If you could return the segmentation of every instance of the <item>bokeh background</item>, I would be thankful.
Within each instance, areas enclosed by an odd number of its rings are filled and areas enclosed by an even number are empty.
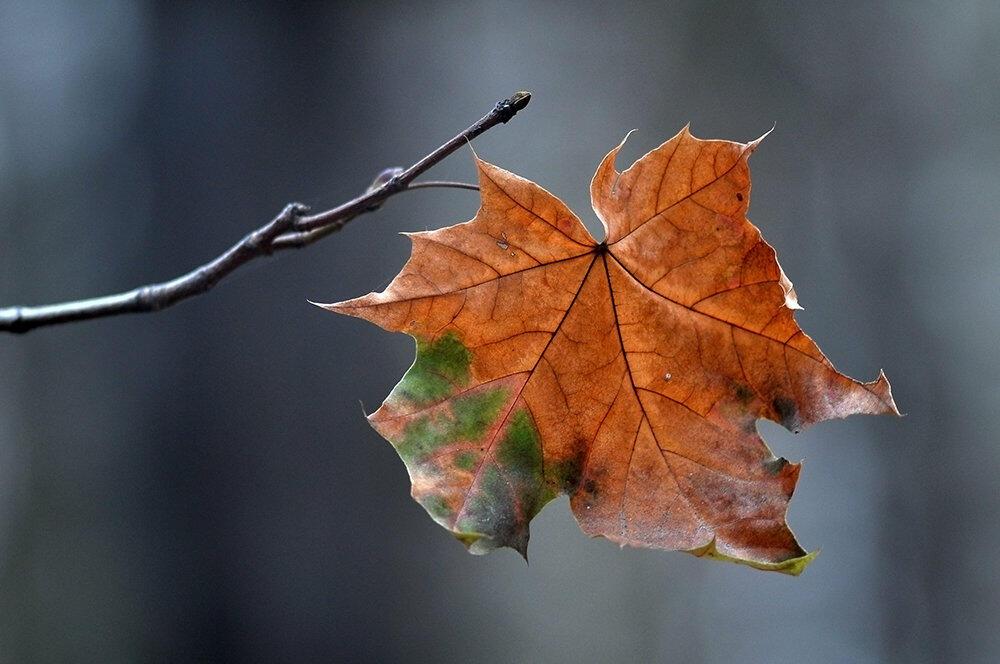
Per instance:
[[[307,305],[381,289],[405,261],[409,242],[395,234],[467,220],[478,207],[474,191],[432,190],[403,194],[319,245],[252,264],[208,294],[156,315],[124,317],[0,337],[0,662],[268,661],[698,662],[991,662],[1000,659],[1000,491],[1000,353],[998,347],[1000,264],[1000,6],[995,2],[828,3],[384,2],[309,4],[91,2],[0,2],[0,304],[32,304],[111,292],[174,276],[213,256],[294,199],[324,208],[356,195],[383,167],[409,164],[520,87],[535,93],[528,110],[475,142],[481,156],[538,182],[563,198],[597,231],[586,188],[598,160],[633,127],[622,167],[690,121],[697,136],[749,140],[778,125],[751,161],[755,185],[750,216],[776,247],[806,309],[798,319],[843,372],[866,380],[884,366],[906,418],[859,418],[826,423],[796,437],[767,422],[760,427],[778,454],[807,460],[789,518],[803,544],[823,555],[797,580],[673,553],[627,550],[581,535],[563,498],[547,507],[533,525],[530,566],[509,550],[472,558],[411,501],[404,465],[363,420],[411,363],[411,340]],[[471,180],[472,158],[463,150],[433,170],[430,177]]]

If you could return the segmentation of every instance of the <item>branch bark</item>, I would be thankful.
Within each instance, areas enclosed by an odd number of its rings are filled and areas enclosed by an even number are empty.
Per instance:
[[[363,194],[331,209],[310,216],[308,207],[298,203],[290,203],[272,220],[247,235],[219,256],[187,273],[171,280],[139,287],[122,293],[54,304],[0,308],[0,332],[21,333],[40,327],[131,313],[142,313],[159,311],[185,299],[206,292],[228,275],[249,261],[283,250],[304,247],[341,229],[355,217],[376,210],[390,197],[405,190],[432,187],[452,187],[477,190],[477,185],[442,181],[413,182],[416,178],[461,147],[496,125],[506,123],[529,103],[529,92],[520,91],[496,104],[490,112],[406,169],[396,167],[382,171]]]

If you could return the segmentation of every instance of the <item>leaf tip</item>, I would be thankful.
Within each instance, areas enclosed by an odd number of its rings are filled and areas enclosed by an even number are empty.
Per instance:
[[[306,302],[311,305],[330,311],[336,312],[343,302],[327,303],[321,303],[306,299]]]
[[[425,230],[426,231],[401,231],[397,234],[408,239],[413,243],[417,239],[431,234],[433,232]]]
[[[756,139],[751,141],[745,145],[747,145],[748,152],[752,152],[775,130],[776,126],[776,120],[770,129]]]
[[[453,529],[452,534],[458,541],[464,545],[469,553],[473,555],[484,555],[490,552],[494,548],[483,544],[483,539],[488,539],[482,533],[455,531]]]
[[[480,188],[480,192],[486,192],[496,187],[495,178],[502,178],[506,175],[512,175],[507,171],[489,162],[482,159],[473,150],[474,161],[477,171],[478,183]]]
[[[805,569],[819,554],[820,550],[805,552],[799,547],[801,553],[780,561],[757,560],[730,555],[720,551],[716,545],[717,540],[714,536],[706,545],[685,551],[697,557],[705,557],[720,561],[746,565],[759,570],[777,572],[793,576],[799,576]]]
[[[526,529],[509,537],[498,537],[475,531],[458,529],[457,526],[450,529],[453,536],[466,547],[467,551],[473,555],[484,555],[501,548],[509,548],[517,552],[527,565],[529,562],[527,550],[529,537]]]
[[[900,412],[894,400],[891,389],[890,383],[883,369],[880,369],[877,378],[873,381],[866,384],[873,393],[880,398],[885,407],[884,413],[894,415],[902,418],[904,414]]]
[[[781,566],[772,570],[793,576],[799,576],[812,562],[820,554],[820,550],[818,549],[804,555],[789,559],[779,564]]]
[[[308,304],[315,306],[324,310],[339,314],[353,316],[358,316],[358,310],[355,304],[355,300],[348,300],[330,303],[321,303],[310,300],[306,300]]]
[[[616,159],[619,152],[622,149],[633,133],[638,132],[637,128],[630,129],[619,143],[607,153],[599,166],[599,168],[593,179],[592,186],[597,183],[598,177],[603,170],[609,170],[617,175],[619,172],[616,165]]]

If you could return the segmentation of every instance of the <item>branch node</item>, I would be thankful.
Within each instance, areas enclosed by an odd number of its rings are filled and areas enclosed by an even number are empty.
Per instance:
[[[292,202],[285,206],[284,214],[293,218],[307,214],[311,211],[311,207],[305,204],[297,202]]]
[[[390,167],[382,170],[378,174],[369,185],[365,191],[365,194],[381,193],[383,197],[372,202],[366,209],[366,211],[374,211],[380,208],[386,198],[402,190],[405,186],[400,177],[404,173],[405,169],[401,167]]]
[[[297,202],[291,202],[286,205],[278,216],[277,220],[283,228],[289,228],[294,225],[298,218],[307,215],[311,210],[310,206]]]
[[[146,286],[140,287],[136,293],[136,300],[137,306],[141,309],[146,309],[154,311],[161,309],[157,301],[156,294],[152,285],[148,285]]]
[[[399,166],[386,168],[380,171],[365,190],[366,194],[374,192],[389,184],[396,179],[403,173],[405,169]]]

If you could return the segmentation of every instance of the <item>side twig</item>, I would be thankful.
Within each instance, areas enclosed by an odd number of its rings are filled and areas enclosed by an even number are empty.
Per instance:
[[[139,287],[126,292],[88,299],[36,306],[19,306],[0,308],[0,332],[23,333],[39,327],[131,313],[139,313],[159,311],[187,298],[206,292],[226,276],[251,260],[282,250],[303,247],[339,230],[357,216],[376,210],[391,196],[409,189],[443,187],[478,189],[477,185],[447,181],[413,182],[416,178],[464,145],[498,124],[506,123],[529,103],[529,92],[520,91],[501,101],[486,115],[406,169],[395,168],[384,170],[362,195],[326,211],[309,216],[309,208],[299,203],[290,203],[271,221],[250,233],[218,257],[187,273],[169,281]]]

